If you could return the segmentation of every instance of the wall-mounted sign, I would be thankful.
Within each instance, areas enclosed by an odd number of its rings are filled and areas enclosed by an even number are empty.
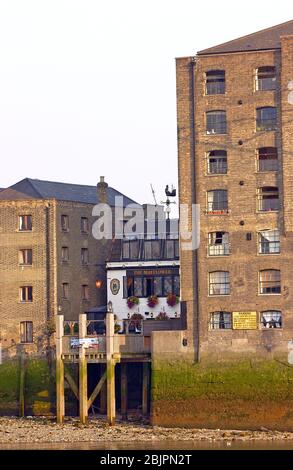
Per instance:
[[[80,348],[83,344],[85,348],[93,347],[97,347],[101,344],[102,340],[99,338],[80,338],[82,339],[76,338],[71,338],[70,343],[70,347],[73,348]]]
[[[110,283],[110,289],[113,295],[117,295],[119,293],[120,287],[120,281],[117,279],[112,279]]]
[[[179,268],[177,267],[168,268],[162,267],[163,268],[147,269],[128,269],[127,272],[127,276],[161,276],[166,275],[164,276],[180,274],[179,273]]]
[[[233,329],[240,330],[251,330],[258,329],[257,314],[257,312],[253,311],[251,312],[234,312],[232,313],[233,323]]]

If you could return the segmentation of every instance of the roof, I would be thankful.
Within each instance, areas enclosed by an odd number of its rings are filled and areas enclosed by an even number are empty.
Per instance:
[[[0,192],[0,200],[29,199],[55,199],[64,201],[79,202],[89,204],[97,204],[98,202],[97,186],[93,186],[74,184],[46,181],[35,179],[26,178]],[[137,203],[112,187],[108,187],[108,198],[110,206],[114,206],[115,202],[115,196],[123,196],[123,201],[124,205],[133,204],[137,204]]]
[[[289,21],[254,33],[253,33],[225,43],[203,50],[199,51],[197,55],[228,53],[263,50],[280,49],[281,47],[281,36],[293,35],[293,20]]]

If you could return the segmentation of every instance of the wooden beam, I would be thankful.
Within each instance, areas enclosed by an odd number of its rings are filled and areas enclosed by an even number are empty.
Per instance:
[[[23,349],[20,354],[19,369],[19,416],[24,418],[25,414],[25,367],[26,369],[25,356]]]
[[[115,383],[115,361],[113,357],[114,351],[114,315],[111,311],[106,314],[106,336],[107,376],[107,416],[109,425],[114,425],[116,416]]]
[[[90,397],[88,400],[88,410],[100,392],[106,380],[107,376],[107,372],[105,371],[95,388]]]
[[[127,415],[128,407],[127,409],[128,401],[128,394],[127,373],[127,363],[121,363],[121,411],[122,419],[125,420],[127,419]]]
[[[74,380],[68,371],[66,370],[64,374],[64,376],[66,380],[70,387],[70,388],[77,400],[79,400],[79,394],[78,387],[75,382]]]
[[[79,350],[79,408],[80,420],[82,424],[87,424],[88,414],[87,377],[87,364],[85,346],[84,344],[81,344]],[[79,339],[82,339],[86,337],[86,314],[79,314]]]
[[[143,416],[147,416],[148,414],[148,406],[149,386],[150,382],[149,377],[149,364],[147,363],[143,363],[143,375],[142,394],[142,412]]]
[[[62,341],[64,330],[64,319],[63,315],[56,315],[56,401],[57,423],[64,423],[65,409],[64,382],[64,363],[62,357]]]

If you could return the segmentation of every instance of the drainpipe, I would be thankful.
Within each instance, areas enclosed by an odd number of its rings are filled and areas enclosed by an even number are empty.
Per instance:
[[[197,194],[197,187],[196,182],[197,175],[196,171],[195,154],[196,145],[195,143],[196,139],[195,122],[195,94],[194,71],[196,63],[196,58],[192,57],[190,64],[190,80],[191,102],[190,116],[191,146],[191,170],[194,177],[194,184],[192,188],[192,192],[191,196],[192,200],[192,204],[196,204],[198,199]],[[198,270],[198,255],[197,249],[192,251],[193,267],[194,290],[193,301],[193,311],[196,312],[196,321],[194,330],[195,342],[195,361],[200,363],[200,324],[199,301],[199,293]]]

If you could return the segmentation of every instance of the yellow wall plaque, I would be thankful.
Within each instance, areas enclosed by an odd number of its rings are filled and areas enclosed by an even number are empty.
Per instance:
[[[257,314],[257,312],[253,311],[255,312],[234,312],[232,313],[233,323],[233,329],[243,330],[247,330],[258,329]]]

